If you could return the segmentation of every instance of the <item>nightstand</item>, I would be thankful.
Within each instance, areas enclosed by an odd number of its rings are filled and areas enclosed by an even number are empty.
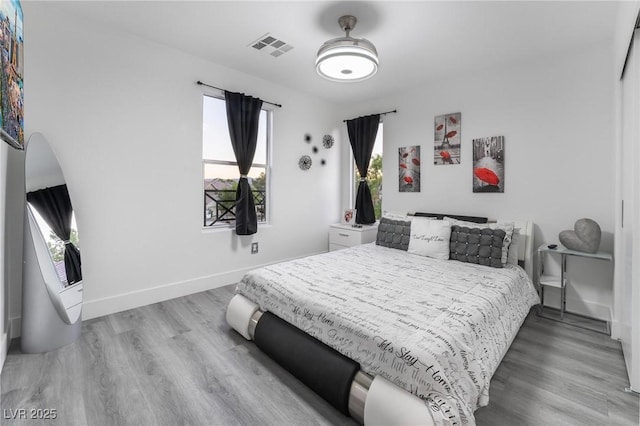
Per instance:
[[[376,241],[378,222],[374,224],[368,225],[362,225],[362,227],[353,227],[347,224],[334,224],[330,226],[329,235],[329,251],[332,251],[372,242]]]
[[[544,317],[543,312],[544,306],[544,291],[545,287],[554,287],[560,289],[560,320],[563,321],[566,308],[567,263],[567,258],[573,256],[599,260],[612,261],[613,257],[610,253],[599,251],[595,253],[589,253],[568,249],[560,245],[553,249],[549,248],[547,244],[542,244],[537,251],[537,267],[538,277],[537,281],[541,303],[537,314]],[[556,255],[560,256],[560,276],[545,274],[544,265],[546,255]],[[610,329],[607,321],[605,334],[609,334]],[[571,315],[583,316],[577,314]]]

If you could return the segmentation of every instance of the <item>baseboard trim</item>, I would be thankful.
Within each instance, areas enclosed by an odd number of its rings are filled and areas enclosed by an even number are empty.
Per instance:
[[[0,336],[0,374],[2,370],[5,362],[8,351],[9,341],[9,337],[8,332],[3,332]]]
[[[225,286],[238,282],[244,274],[251,270],[277,263],[317,254],[326,253],[324,251],[275,261],[193,279],[175,282],[155,287],[93,300],[85,301],[83,307],[82,319],[87,320],[163,301]],[[567,307],[579,307],[573,310],[576,313],[611,322],[611,311],[609,306],[587,301],[571,299],[567,298]],[[9,340],[20,336],[21,324],[21,317],[10,319],[10,334],[6,336],[8,346]],[[551,292],[545,292],[545,305],[552,307],[559,308],[559,303]],[[612,324],[612,337],[617,335],[617,324],[614,320]]]
[[[232,273],[228,273],[197,278],[195,279],[171,283],[160,286],[83,302],[82,311],[82,319],[87,320],[163,301],[228,285],[240,280],[244,271],[235,271]]]
[[[11,342],[10,341],[21,336],[21,317],[17,317],[13,318],[9,318],[9,326],[8,335],[9,343]]]
[[[623,330],[622,332],[623,327],[621,323],[616,319],[611,320],[611,336],[613,339],[620,340],[623,338]]]
[[[167,300],[209,290],[238,282],[246,272],[272,264],[327,252],[323,251],[315,253],[248,267],[188,280],[171,283],[151,288],[136,291],[83,302],[82,320],[87,320]]]
[[[566,303],[567,311],[588,317],[604,321],[611,322],[612,320],[611,310],[610,306],[590,301],[567,297]],[[545,289],[545,305],[553,308],[560,309],[560,299],[559,291],[557,295],[549,290],[557,290],[552,288]]]

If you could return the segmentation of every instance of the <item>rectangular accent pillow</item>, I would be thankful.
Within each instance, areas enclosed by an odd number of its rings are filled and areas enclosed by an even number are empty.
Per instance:
[[[455,225],[451,227],[450,246],[450,258],[456,260],[463,262],[472,263],[498,268],[502,268],[502,248],[505,235],[505,231],[501,229],[479,228],[472,228]]]
[[[403,250],[407,251],[408,249],[410,237],[411,221],[405,220],[396,220],[382,217],[379,222],[376,240],[376,244],[381,246]]]
[[[522,237],[520,234],[520,228],[516,228],[513,232],[511,242],[508,249],[508,257],[507,264],[518,265],[518,259],[520,243]]]
[[[488,218],[484,217],[470,216],[460,215],[446,214],[423,212],[415,212],[412,216],[419,217],[427,217],[442,220],[446,218],[452,218],[458,220],[470,222],[478,224],[484,224],[488,222]]]
[[[452,225],[455,225],[472,228],[480,228],[501,229],[505,231],[505,235],[502,250],[502,255],[501,260],[503,265],[507,264],[508,258],[509,245],[511,244],[512,236],[514,228],[514,222],[505,222],[484,224],[480,224],[476,223],[457,220],[453,218],[446,217],[443,219],[452,223]]]
[[[420,217],[415,217],[411,222],[411,229],[408,252],[419,255],[433,258],[446,260],[449,259],[449,242],[451,231],[451,225],[448,221],[436,220]]]
[[[407,213],[403,213],[390,211],[383,211],[382,218],[385,218],[393,220],[411,221],[412,220],[412,216],[408,215]]]

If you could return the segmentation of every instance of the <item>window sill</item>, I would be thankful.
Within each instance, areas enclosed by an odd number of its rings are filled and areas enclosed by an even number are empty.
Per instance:
[[[202,234],[211,234],[235,231],[235,225],[226,226],[208,227],[202,228]],[[266,223],[258,223],[258,231],[261,229],[267,229],[272,227],[272,224]]]

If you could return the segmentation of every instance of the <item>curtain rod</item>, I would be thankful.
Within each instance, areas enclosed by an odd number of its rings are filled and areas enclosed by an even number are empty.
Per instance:
[[[207,84],[201,81],[197,81],[196,84],[205,86],[222,91],[226,91],[227,90],[211,85]],[[263,102],[280,108],[283,105],[279,104],[266,101],[263,100]]]
[[[384,112],[377,114],[383,116],[384,115],[392,113],[397,113],[397,109],[395,109],[393,110]],[[342,121],[345,122],[350,121],[345,119],[345,120]],[[372,114],[370,115],[374,115],[376,114]]]

